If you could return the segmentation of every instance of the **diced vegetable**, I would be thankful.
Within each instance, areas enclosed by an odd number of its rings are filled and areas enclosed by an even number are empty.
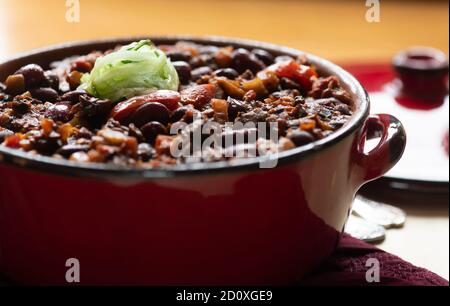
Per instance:
[[[218,99],[214,99],[211,101],[211,105],[214,111],[214,120],[222,124],[228,121],[228,104],[226,100]]]
[[[245,95],[245,91],[244,90],[240,88],[240,83],[234,80],[229,80],[225,78],[222,78],[217,80],[218,83],[225,92],[228,95],[234,98],[236,98],[240,99]]]
[[[200,85],[189,88],[181,92],[181,99],[183,104],[192,104],[196,108],[200,108],[208,103],[214,98],[216,93],[216,89],[215,85],[209,84]]]
[[[313,77],[317,77],[317,73],[313,67],[299,64],[299,63],[293,60],[287,60],[289,61],[284,61],[273,65],[267,68],[266,71],[274,71],[279,78],[288,78],[293,80],[299,84],[307,91],[311,90],[313,82]]]

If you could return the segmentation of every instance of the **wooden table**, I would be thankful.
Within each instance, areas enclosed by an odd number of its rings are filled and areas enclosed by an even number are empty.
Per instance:
[[[170,34],[221,35],[266,41],[302,49],[341,63],[359,61],[388,61],[397,51],[412,45],[424,45],[439,48],[448,54],[449,40],[449,28],[448,1],[381,1],[381,23],[368,23],[365,18],[366,12],[365,1],[307,1],[285,0],[131,0],[81,0],[80,23],[68,23],[65,18],[66,12],[65,0],[0,0],[0,57],[46,45],[74,40],[133,35]],[[445,277],[449,278],[449,216],[447,195],[445,200],[432,197],[422,197],[419,204],[416,200],[393,201],[408,211],[410,217],[406,228],[389,232],[388,239],[380,246],[418,265],[423,266]]]

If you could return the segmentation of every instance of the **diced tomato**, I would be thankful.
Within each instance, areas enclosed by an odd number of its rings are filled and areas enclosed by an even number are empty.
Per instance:
[[[114,107],[110,115],[110,117],[120,122],[125,121],[128,117],[132,115],[134,111],[144,104],[150,102],[156,102],[160,103],[164,105],[171,111],[175,110],[179,107],[179,103],[181,100],[181,94],[175,91],[165,90],[159,90],[155,92],[148,95],[135,97],[119,103]]]
[[[275,72],[278,77],[283,78],[288,78],[296,82],[308,91],[312,88],[312,77],[318,76],[314,68],[309,66],[299,64],[299,63],[293,60],[289,60],[287,61],[275,64],[267,68],[266,70]]]
[[[18,135],[14,134],[16,135],[12,135],[5,138],[4,144],[6,147],[13,148],[15,149],[20,148],[20,143],[21,139]]]
[[[203,85],[197,85],[189,88],[185,90],[181,93],[181,99],[183,104],[192,104],[196,108],[200,109],[201,108],[208,103],[215,97],[217,89],[215,85],[209,84]]]
[[[174,139],[174,136],[160,135],[158,135],[155,142],[155,149],[157,152],[157,153],[162,155],[163,154],[170,155],[170,150],[172,143]]]

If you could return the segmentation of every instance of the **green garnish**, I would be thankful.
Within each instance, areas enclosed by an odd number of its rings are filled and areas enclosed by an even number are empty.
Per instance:
[[[179,85],[179,81],[177,73],[169,58],[160,50],[155,47],[150,40],[142,40],[123,47],[118,50],[98,59],[97,60],[93,69],[90,74],[85,74],[82,78],[82,84],[80,88],[97,97],[117,101],[123,98],[130,98],[136,96],[147,94],[160,89],[177,90]]]

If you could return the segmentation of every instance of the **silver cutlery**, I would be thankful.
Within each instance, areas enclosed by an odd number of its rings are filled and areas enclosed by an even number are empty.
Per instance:
[[[353,214],[362,218],[371,223],[377,224],[382,226],[387,229],[394,228],[400,228],[405,224],[406,220],[406,213],[402,210],[398,208],[391,205],[385,204],[368,199],[362,196],[358,195],[355,199],[353,206]]]
[[[345,228],[345,232],[355,238],[362,240],[366,242],[373,243],[380,242],[384,240],[386,236],[386,231],[384,227],[376,224],[371,223],[357,216],[351,215],[349,219]]]

